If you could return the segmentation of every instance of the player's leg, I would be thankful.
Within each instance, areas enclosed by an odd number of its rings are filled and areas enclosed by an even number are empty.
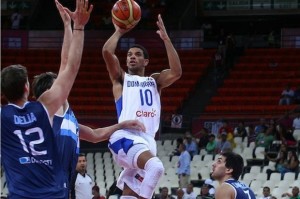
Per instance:
[[[153,154],[149,151],[144,151],[138,156],[137,161],[137,165],[140,169],[144,169],[145,171],[145,175],[140,188],[140,194],[139,194],[141,198],[151,198],[156,187],[158,183],[164,172],[164,167],[161,161],[158,157],[151,155]]]
[[[143,177],[142,175],[143,179],[138,186],[135,180],[134,182],[135,174],[129,175],[124,176],[122,180],[123,183],[122,190],[125,182],[135,193],[144,198],[151,198],[155,188],[160,178],[164,172],[164,168],[162,162],[155,156],[156,150],[156,144],[154,139],[152,137],[152,141],[142,137],[128,132],[122,134],[123,131],[119,131],[116,138],[112,136],[110,139],[109,147],[112,153],[113,153],[114,159],[118,165],[128,169],[141,169],[145,171]],[[139,187],[138,191],[134,188]],[[129,192],[124,191],[129,194],[131,193]]]
[[[162,162],[156,157],[152,154],[150,150],[148,150],[147,145],[142,144],[138,144],[131,147],[128,152],[126,161],[132,162],[133,169],[125,168],[122,172],[118,180],[118,187],[123,190],[122,196],[131,196],[135,197],[138,195],[142,198],[152,198],[153,193],[160,179],[164,172],[164,168]]]

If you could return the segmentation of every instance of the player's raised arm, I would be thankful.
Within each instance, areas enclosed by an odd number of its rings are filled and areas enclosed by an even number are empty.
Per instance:
[[[61,63],[60,67],[59,72],[64,70],[67,64],[68,57],[68,53],[70,48],[71,43],[73,34],[72,35],[71,19],[70,15],[66,12],[65,8],[59,3],[56,3],[56,6],[62,19],[64,27],[64,35],[62,47],[61,54]]]
[[[50,117],[52,117],[62,104],[64,103],[68,96],[72,87],[80,66],[83,48],[84,38],[84,28],[90,17],[90,13],[92,12],[93,6],[89,6],[88,0],[76,0],[76,9],[74,13],[71,13],[69,10],[65,9],[65,12],[69,14],[74,21],[74,25],[73,30],[74,30],[72,39],[70,47],[68,54],[68,58],[65,70],[60,71],[56,80],[50,89],[40,96],[38,100],[42,102],[47,109]],[[60,3],[56,0],[56,3],[59,4]]]
[[[110,78],[114,85],[115,80],[116,81],[121,80],[121,76],[122,77],[124,72],[120,65],[120,64],[119,60],[115,54],[116,47],[119,40],[128,30],[122,29],[117,26],[118,25],[113,25],[115,26],[115,31],[111,36],[105,43],[102,49],[102,55],[106,64],[106,67],[109,73]]]
[[[173,83],[181,77],[182,73],[181,63],[178,55],[176,50],[173,45],[168,35],[162,19],[160,14],[158,17],[157,25],[159,29],[157,32],[162,40],[163,40],[167,53],[169,64],[170,69],[163,70],[161,73],[157,73],[152,75],[153,78],[155,78],[158,86],[159,91],[163,88],[167,87]]]
[[[136,26],[139,21],[141,17],[141,12],[140,8],[137,3],[133,1],[131,6],[121,1],[117,1],[114,5],[112,9],[112,21],[115,27],[115,31],[111,37],[107,40],[102,49],[102,54],[113,85],[117,82],[123,81],[122,80],[124,73],[123,69],[120,67],[120,63],[115,53],[116,48],[119,40],[124,34],[132,29]],[[133,19],[128,15],[133,12]],[[121,20],[119,15],[123,15]]]

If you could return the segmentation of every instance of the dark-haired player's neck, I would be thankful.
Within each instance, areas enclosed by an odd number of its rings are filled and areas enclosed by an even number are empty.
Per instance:
[[[21,99],[13,101],[8,102],[11,104],[12,104],[16,105],[20,107],[23,107],[26,102],[28,101],[27,97],[23,96],[25,97],[22,97]]]

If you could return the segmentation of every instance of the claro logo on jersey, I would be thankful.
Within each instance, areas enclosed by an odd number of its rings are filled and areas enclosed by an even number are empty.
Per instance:
[[[156,110],[151,109],[153,110],[151,111],[146,111],[140,110],[136,111],[136,116],[139,117],[155,117],[156,115]]]
[[[33,157],[23,157],[19,158],[20,165],[21,164],[39,164],[52,165],[52,160],[38,160]]]

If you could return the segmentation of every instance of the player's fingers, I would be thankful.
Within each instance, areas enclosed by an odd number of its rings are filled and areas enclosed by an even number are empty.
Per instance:
[[[71,12],[68,8],[64,8],[64,10],[73,20],[74,16],[73,12]]]
[[[88,10],[88,6],[89,2],[90,1],[86,0],[84,2],[84,11],[87,11]]]
[[[55,1],[56,6],[60,11],[60,8],[64,7],[56,0]]]
[[[159,28],[160,30],[161,28],[161,24],[158,20],[156,23]]]
[[[164,23],[160,14],[159,15],[159,20],[162,26],[164,26]]]
[[[76,10],[79,9],[80,1],[81,0],[76,0]]]
[[[161,16],[162,15],[158,14],[158,20],[161,21],[162,21]]]
[[[93,5],[91,4],[88,11],[89,15],[91,13],[93,9]]]
[[[143,123],[139,122],[140,124],[140,129],[143,133],[144,131],[145,133],[146,129]]]
[[[84,1],[86,0],[80,0],[79,3],[79,12],[83,13],[85,11],[84,8]]]

